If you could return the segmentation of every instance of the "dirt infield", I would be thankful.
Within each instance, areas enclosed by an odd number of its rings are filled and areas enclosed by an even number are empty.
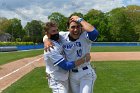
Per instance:
[[[16,61],[3,65],[0,66],[0,92],[6,88],[19,79],[23,76],[28,73],[32,70],[37,67],[44,66],[43,56],[41,55],[38,56],[29,58],[26,58]],[[140,60],[140,52],[94,52],[96,53],[91,53],[91,61],[106,61],[127,60]]]
[[[43,59],[42,55],[39,55],[39,56],[28,58],[26,58],[12,62],[8,63],[9,64],[1,65],[0,68],[1,68],[0,71],[0,92],[6,88],[19,79],[23,76],[28,73],[32,70],[37,67],[42,66],[44,65],[43,60]]]
[[[128,60],[140,60],[140,52],[98,52],[94,53],[91,53],[91,57],[92,55],[91,60],[94,61],[92,60],[97,61],[119,61],[123,60],[121,61]]]

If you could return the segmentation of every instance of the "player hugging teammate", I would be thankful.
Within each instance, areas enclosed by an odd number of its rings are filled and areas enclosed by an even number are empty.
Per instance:
[[[77,16],[71,16],[68,21],[67,26],[68,24],[68,32],[58,32],[57,27],[57,26],[55,26],[56,28],[55,29],[51,29],[50,34],[47,29],[46,27],[46,34],[44,37],[44,45],[48,50],[48,46],[50,46],[54,45],[53,48],[50,48],[50,51],[44,52],[44,57],[46,64],[46,73],[48,73],[50,77],[49,80],[49,85],[51,89],[52,87],[53,93],[68,93],[69,89],[69,87],[71,87],[72,93],[92,93],[93,89],[93,86],[96,79],[96,75],[95,71],[92,68],[90,64],[90,56],[89,56],[91,45],[96,39],[98,35],[98,31],[90,24],[83,19]]]

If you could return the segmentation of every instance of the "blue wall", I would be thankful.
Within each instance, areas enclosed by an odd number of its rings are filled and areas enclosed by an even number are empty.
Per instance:
[[[36,49],[44,48],[44,45],[42,44],[38,45],[29,45],[15,46],[0,46],[0,52],[12,51],[23,50]],[[129,42],[95,42],[91,45],[94,46],[140,46],[140,42],[131,42],[133,43]]]
[[[20,50],[24,50],[35,49],[39,49],[44,47],[44,45],[42,44],[38,45],[27,45],[17,46],[17,49]]]
[[[140,46],[140,42],[95,42],[91,45],[94,46]]]

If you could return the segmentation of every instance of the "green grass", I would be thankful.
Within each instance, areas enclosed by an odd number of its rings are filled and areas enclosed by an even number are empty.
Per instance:
[[[94,64],[96,68],[97,78],[96,83],[95,81],[94,93],[139,93],[140,91],[140,73],[139,75],[140,67],[140,61],[114,61],[116,62],[112,61],[113,62],[109,61],[111,62],[95,62],[91,64]],[[30,73],[26,75],[25,76],[2,92],[3,93],[51,93],[51,91],[48,86],[47,81],[45,78],[45,68],[43,67],[39,68],[37,68]]]
[[[118,61],[114,62],[105,62],[99,63],[101,62],[96,62],[95,65],[97,68],[96,67],[97,72],[97,76],[98,76],[97,80],[95,84],[95,93],[140,93],[140,73],[139,75],[140,67],[140,61],[128,61],[130,62],[124,61]]]
[[[48,87],[48,85],[45,75],[45,68],[43,67],[39,68],[35,68],[31,73],[29,73],[23,77],[17,82],[15,83],[4,91],[1,93],[51,93],[51,91]]]
[[[140,52],[140,46],[95,46],[91,48],[91,52]]]
[[[24,58],[36,56],[42,54],[43,54],[43,49],[39,50],[35,50],[27,51],[23,51],[17,52],[19,51],[14,52],[10,52],[4,53],[5,52],[0,52],[0,65],[8,63],[12,61],[13,61]]]

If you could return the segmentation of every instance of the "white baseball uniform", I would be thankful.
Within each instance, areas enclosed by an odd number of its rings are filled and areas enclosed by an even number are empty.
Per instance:
[[[72,91],[72,93],[92,93],[92,89],[94,84],[94,82],[96,79],[96,75],[94,69],[93,70],[90,64],[90,62],[85,62],[85,63],[79,66],[74,68],[75,69],[70,70],[70,83]],[[83,32],[80,36],[76,41],[70,41],[68,36],[69,34],[69,32],[61,32],[58,34],[62,35],[60,37],[61,42],[60,40],[61,44],[62,42],[64,52],[65,52],[66,59],[69,61],[72,61],[77,60],[81,58],[87,54],[87,53],[91,53],[90,52],[91,45],[93,41],[90,40],[88,36],[87,32]],[[51,70],[47,71],[48,68],[50,69],[51,68],[47,67],[47,63],[46,66],[46,72],[48,73],[52,72]],[[65,77],[65,76],[61,75],[62,73],[60,75],[56,74],[58,76],[60,76],[60,78],[64,80],[63,78]],[[51,66],[52,70],[56,68],[55,67],[53,64]],[[54,57],[55,57],[55,59],[57,54],[53,53],[56,55],[52,55],[52,59]],[[50,81],[50,83],[54,83],[57,81]],[[68,82],[67,82],[65,86],[68,86]],[[56,48],[56,51],[60,49],[58,48]],[[54,87],[57,85],[52,85],[52,87]],[[66,73],[66,77],[68,77],[68,74],[67,75]],[[45,60],[47,61],[46,58]],[[60,58],[62,58],[61,56]],[[59,68],[58,66],[57,68]],[[63,93],[62,91],[61,93]],[[50,54],[51,56],[51,53]],[[59,60],[59,57],[58,58]]]
[[[85,62],[85,63],[79,66],[74,68],[75,69],[70,70],[70,83],[72,90],[73,93],[92,93],[94,82],[96,79],[96,75],[94,69],[93,70],[90,64],[90,62]],[[63,48],[66,56],[66,59],[69,61],[73,61],[78,59],[84,56],[85,54],[90,53],[91,44],[94,42],[90,40],[88,36],[87,32],[83,32],[80,36],[76,41],[70,41],[68,36],[69,34],[69,32],[63,33],[65,32],[59,33],[62,37],[61,38],[61,43],[63,44]]]
[[[68,80],[69,72],[65,70],[58,66],[57,65],[64,60],[66,59],[63,57],[63,49],[61,45],[59,45],[59,43],[55,41],[52,42],[55,44],[54,49],[50,49],[52,50],[50,51],[45,52],[44,50],[44,58],[46,65],[46,73],[49,74],[48,83],[50,88],[52,89],[53,93],[68,93],[68,87],[69,89],[68,84]],[[45,38],[46,37],[42,38],[45,39]]]

